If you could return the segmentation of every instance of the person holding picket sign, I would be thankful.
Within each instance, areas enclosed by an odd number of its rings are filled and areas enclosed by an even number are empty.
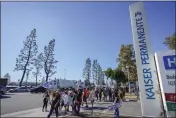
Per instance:
[[[110,106],[108,106],[108,108],[110,111],[114,110],[114,118],[119,118],[119,109],[121,105],[120,97],[118,93],[118,89],[115,89],[114,94],[115,100],[114,101],[114,105]]]
[[[114,95],[115,99],[114,103],[116,104],[114,116],[116,117],[114,118],[119,118],[119,109],[121,101],[120,100],[119,89],[116,88],[114,91]]]
[[[108,106],[109,111],[113,111],[114,109],[114,118],[120,118],[119,113],[119,109],[121,105],[121,102],[120,101],[111,106]]]

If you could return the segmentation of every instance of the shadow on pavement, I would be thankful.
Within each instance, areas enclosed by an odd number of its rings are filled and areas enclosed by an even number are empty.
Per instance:
[[[65,112],[64,111],[60,111],[59,113],[59,117],[60,116],[70,115],[68,116],[72,115],[72,112],[70,111],[65,114]],[[56,116],[55,112],[53,112],[51,116]],[[49,113],[48,111],[48,113],[47,116]]]
[[[87,118],[92,116],[90,114],[86,114],[80,113],[79,117],[82,118]]]
[[[78,117],[85,118],[91,118],[89,117],[94,118],[92,117],[97,118],[105,118],[110,117],[108,118],[113,118],[112,114],[111,116],[106,115],[102,115],[102,113],[92,113],[94,114],[90,113],[80,113],[80,116]]]
[[[0,95],[0,99],[12,98],[10,97],[12,96],[3,95],[1,97]]]
[[[111,104],[113,102],[95,102],[95,104],[100,104],[98,105],[105,104]]]
[[[7,93],[4,95],[15,95],[15,93]]]
[[[93,110],[91,109],[96,110],[104,110],[109,108],[103,107],[92,107],[94,108],[90,107],[80,107],[84,110]]]

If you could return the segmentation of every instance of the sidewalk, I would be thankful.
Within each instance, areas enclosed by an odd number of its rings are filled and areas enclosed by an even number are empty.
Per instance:
[[[113,103],[105,102],[95,102],[94,108],[93,110],[93,114],[91,114],[91,111],[92,109],[90,105],[89,106],[88,108],[84,107],[81,107],[80,113],[80,117],[112,117],[114,116],[114,112],[108,110],[108,106],[109,106]],[[127,117],[141,117],[140,104],[139,102],[124,102],[120,108],[120,116]],[[42,112],[42,108],[41,107],[39,108],[31,109],[23,111],[21,111],[13,113],[7,114],[1,116],[2,118],[5,117],[47,117],[47,116],[49,112]],[[78,118],[78,116],[73,116],[71,112],[69,112],[65,115],[64,112],[64,107],[61,112],[59,117],[76,117]],[[52,117],[56,117],[54,112],[52,116]],[[71,111],[71,107],[70,110]]]
[[[47,117],[47,116],[49,113],[49,108],[47,112],[42,112],[42,107],[38,107],[40,108],[36,108],[22,111],[11,113],[0,116],[3,118],[4,117]],[[68,116],[71,117],[69,116],[76,117],[71,115],[73,114],[70,112],[68,112],[65,116],[64,112],[64,108],[63,107],[62,111],[58,112],[60,113],[59,116],[60,117],[66,117]],[[56,117],[54,112],[52,115],[52,117]],[[82,110],[81,111],[82,113]]]

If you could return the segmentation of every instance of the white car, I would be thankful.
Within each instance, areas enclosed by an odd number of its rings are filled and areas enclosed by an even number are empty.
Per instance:
[[[9,92],[29,92],[29,89],[25,87],[17,87],[19,88],[11,89],[10,88]]]

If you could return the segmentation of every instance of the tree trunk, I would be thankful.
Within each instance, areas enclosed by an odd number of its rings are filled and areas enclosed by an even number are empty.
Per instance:
[[[20,81],[19,87],[23,86],[22,85],[23,80],[26,72],[26,68],[23,72],[23,74]]]
[[[37,74],[36,76],[36,87],[37,85]]]
[[[46,82],[48,82],[48,80],[49,74],[46,74]]]

